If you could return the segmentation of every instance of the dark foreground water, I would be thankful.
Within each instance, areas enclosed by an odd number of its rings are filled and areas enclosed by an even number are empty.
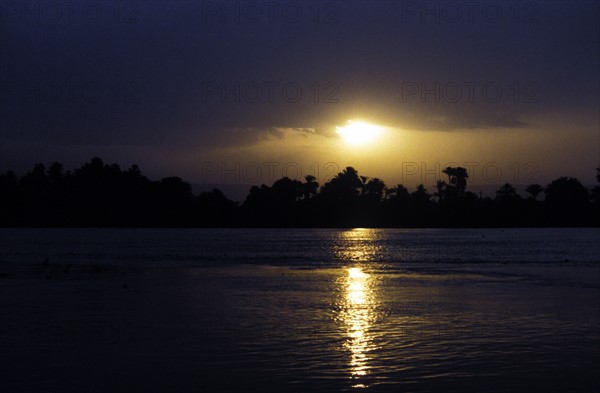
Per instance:
[[[271,391],[516,392],[600,392],[600,231],[596,229],[350,230],[45,230],[0,230],[0,392],[174,392]]]

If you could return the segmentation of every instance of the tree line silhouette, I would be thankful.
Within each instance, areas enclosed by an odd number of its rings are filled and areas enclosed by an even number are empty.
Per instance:
[[[422,183],[410,192],[402,183],[388,188],[381,179],[362,176],[352,167],[348,167],[321,186],[311,174],[301,181],[283,177],[272,184],[251,187],[243,203],[233,202],[217,189],[195,195],[190,184],[178,177],[169,177],[156,181],[143,176],[137,164],[124,171],[117,164],[107,165],[98,157],[74,170],[65,172],[61,163],[54,163],[47,168],[42,164],[36,164],[31,171],[19,178],[12,170],[0,175],[0,226],[7,227],[332,227],[463,227],[600,226],[600,185],[589,190],[573,177],[559,177],[547,185],[531,184],[526,187],[527,197],[520,196],[513,185],[506,183],[497,190],[494,198],[483,198],[467,190],[468,172],[463,167],[447,167],[443,171],[448,180],[437,180],[432,193]],[[596,168],[596,179],[600,184],[600,168]]]

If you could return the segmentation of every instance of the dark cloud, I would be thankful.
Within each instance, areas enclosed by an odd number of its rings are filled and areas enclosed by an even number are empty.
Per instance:
[[[252,145],[261,141],[274,139],[281,140],[288,136],[293,134],[306,135],[312,135],[316,134],[315,129],[309,128],[270,127],[265,128],[227,128],[217,132],[210,133],[199,130],[195,133],[188,135],[188,143],[201,143],[205,146],[219,147],[234,146]]]

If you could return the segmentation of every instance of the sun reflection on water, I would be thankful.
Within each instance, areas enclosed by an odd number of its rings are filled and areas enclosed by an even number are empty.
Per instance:
[[[373,338],[372,329],[375,322],[377,310],[376,303],[376,289],[374,277],[370,272],[377,262],[378,256],[381,252],[379,238],[380,234],[376,229],[356,228],[349,231],[340,232],[335,251],[341,262],[345,265],[344,274],[339,280],[341,298],[339,300],[339,311],[338,320],[341,325],[345,340],[344,347],[349,353],[349,376],[353,388],[368,388],[367,378],[372,366],[371,352],[376,349]]]
[[[341,282],[343,295],[340,319],[345,328],[346,340],[345,346],[350,353],[350,377],[353,383],[352,388],[367,388],[365,381],[360,379],[369,373],[371,360],[370,353],[375,347],[370,330],[375,319],[375,298],[374,281],[372,275],[365,272],[363,266],[355,265],[346,269],[346,275]],[[372,256],[379,251],[369,243],[374,234],[367,229],[354,230],[342,233],[345,247],[337,252],[348,261],[363,263],[372,260]]]
[[[347,305],[345,320],[347,326],[348,342],[348,346],[351,352],[351,359],[350,364],[353,377],[366,375],[368,368],[368,356],[370,338],[368,334],[368,330],[370,326],[370,311],[368,303],[368,295],[367,290],[369,275],[363,272],[360,268],[355,267],[348,270],[346,299]]]
[[[376,260],[382,252],[381,247],[377,241],[380,236],[380,230],[364,228],[356,228],[351,230],[340,233],[335,250],[337,256],[341,261],[366,262]]]

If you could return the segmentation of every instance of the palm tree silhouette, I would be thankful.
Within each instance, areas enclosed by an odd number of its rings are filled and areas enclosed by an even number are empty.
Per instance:
[[[533,201],[536,201],[538,196],[544,189],[541,185],[537,184],[531,184],[526,187],[525,191],[531,195]]]
[[[504,185],[500,187],[501,188],[496,191],[496,199],[499,200],[509,200],[515,198],[517,195],[516,188],[510,184],[509,183],[505,183]]]
[[[429,200],[431,196],[424,185],[423,184],[419,184],[416,189],[411,195],[413,199],[417,202],[421,204],[425,204],[430,201]]]
[[[319,183],[315,181],[316,179],[317,178],[311,175],[307,175],[305,178],[306,182],[303,185],[304,200],[305,199],[309,199],[317,194]]]
[[[433,195],[437,197],[439,202],[441,203],[443,200],[444,194],[447,184],[445,181],[441,180],[437,180],[436,184],[435,186],[437,191],[433,194]]]
[[[461,197],[464,196],[465,191],[467,183],[468,174],[466,169],[462,167],[446,167],[442,172],[447,175],[449,180],[449,184],[454,188],[448,191],[455,191],[457,197]]]
[[[559,207],[565,207],[576,208],[586,204],[589,202],[589,197],[588,190],[582,185],[580,181],[575,178],[562,176],[551,182],[545,189],[546,197],[546,201],[550,206]]]
[[[385,198],[386,200],[394,197],[397,191],[397,188],[395,187],[390,187],[392,188],[387,188],[384,190]]]
[[[367,181],[365,185],[365,195],[371,199],[379,201],[383,198],[384,194],[384,190],[386,189],[385,184],[380,178],[374,178]]]
[[[327,197],[331,197],[335,199],[352,199],[358,196],[362,191],[364,187],[363,181],[356,170],[352,167],[346,167],[343,171],[339,173],[333,178],[329,182],[325,183],[321,189],[321,194]]]

